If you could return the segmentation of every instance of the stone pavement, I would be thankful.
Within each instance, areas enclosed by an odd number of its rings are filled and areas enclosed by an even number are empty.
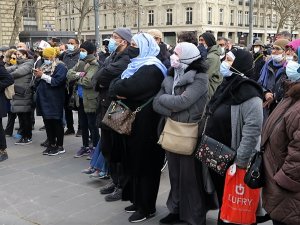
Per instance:
[[[65,145],[66,153],[58,156],[42,156],[43,149],[39,144],[45,140],[45,132],[37,130],[42,126],[42,121],[40,117],[37,117],[36,128],[33,132],[33,142],[31,145],[21,146],[14,145],[15,139],[11,137],[7,138],[9,159],[0,163],[0,225],[123,225],[132,224],[127,221],[129,215],[123,210],[130,203],[120,201],[108,203],[104,201],[104,196],[99,194],[99,188],[107,183],[107,180],[98,180],[89,178],[88,176],[79,172],[88,166],[89,162],[83,157],[78,159],[72,158],[76,151],[81,145],[81,138],[70,136],[65,136]],[[153,225],[158,223],[158,221],[168,213],[165,203],[169,192],[169,183],[167,170],[162,173],[161,183],[157,203],[157,212],[156,216],[141,224]],[[207,216],[207,225],[216,225],[217,211],[210,211]],[[270,225],[273,223],[269,222],[263,225]],[[2,123],[6,125],[6,118]]]

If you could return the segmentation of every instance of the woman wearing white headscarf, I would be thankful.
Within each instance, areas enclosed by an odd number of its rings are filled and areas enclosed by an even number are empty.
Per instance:
[[[158,136],[156,131],[160,116],[153,111],[152,104],[148,103],[141,111],[137,113],[132,129],[131,135],[122,135],[123,142],[122,151],[119,146],[115,146],[118,150],[124,164],[124,170],[130,178],[123,190],[123,200],[129,200],[134,204],[124,209],[128,212],[134,212],[129,218],[129,222],[140,222],[154,216],[156,210],[155,206],[160,180],[160,170],[162,166],[164,158],[164,152],[157,143]],[[121,77],[111,82],[109,93],[112,98],[121,99],[133,112],[138,107],[142,105],[155,96],[159,90],[167,70],[160,60],[155,57],[159,54],[160,49],[152,36],[145,33],[140,33],[133,36],[131,44],[128,48],[128,54],[132,61],[121,75]]]
[[[161,89],[155,98],[153,104],[154,110],[163,116],[171,118],[172,120],[184,123],[194,123],[199,121],[204,110],[205,105],[208,99],[208,82],[207,67],[200,54],[199,50],[193,43],[181,42],[174,48],[174,53],[171,57],[171,69],[168,77],[163,81]],[[200,163],[195,161],[193,154],[189,156],[166,152],[168,163],[171,188],[167,204],[170,213],[164,218],[160,220],[160,224],[171,224],[183,221],[195,225],[201,225],[205,224],[207,211],[204,192]]]

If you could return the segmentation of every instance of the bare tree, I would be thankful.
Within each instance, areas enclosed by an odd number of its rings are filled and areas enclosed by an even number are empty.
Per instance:
[[[12,46],[14,45],[16,40],[18,36],[21,25],[23,14],[24,9],[23,2],[22,0],[14,0],[14,4],[13,19],[13,31],[10,40],[9,45]]]
[[[276,13],[277,15],[277,19],[276,21],[272,21],[272,18],[270,18],[273,24],[274,23],[278,23],[277,28],[277,34],[285,25],[289,25],[290,21],[290,18],[293,13],[293,8],[296,8],[299,3],[298,4],[298,0],[268,0],[272,8]]]

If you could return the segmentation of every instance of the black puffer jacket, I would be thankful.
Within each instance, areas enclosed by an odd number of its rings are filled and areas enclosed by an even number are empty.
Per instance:
[[[112,54],[107,58],[102,66],[95,74],[92,78],[92,82],[95,90],[99,92],[98,98],[98,102],[97,113],[100,116],[97,116],[98,119],[97,124],[98,126],[103,128],[104,126],[100,123],[106,112],[111,102],[111,100],[108,96],[108,89],[111,82],[113,80],[121,75],[122,73],[127,67],[130,62],[130,59],[128,55],[126,49],[125,51],[118,53],[116,52]]]
[[[3,62],[0,62],[0,118],[5,117],[7,113],[7,100],[4,93],[6,87],[7,87],[13,84],[14,82],[12,77],[6,70]]]

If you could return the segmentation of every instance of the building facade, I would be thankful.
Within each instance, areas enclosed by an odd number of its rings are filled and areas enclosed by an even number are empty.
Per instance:
[[[249,0],[183,0],[179,1],[173,0],[148,0],[124,1],[120,0],[118,4],[113,6],[109,2],[100,4],[100,36],[102,40],[110,36],[113,30],[117,27],[130,27],[135,34],[138,30],[145,31],[154,28],[161,30],[164,35],[164,39],[165,43],[176,44],[177,34],[182,31],[194,31],[199,35],[204,32],[209,31],[213,33],[216,38],[220,36],[230,38],[236,43],[247,44],[249,29],[249,18],[252,16],[254,37],[257,37],[264,41],[269,37],[275,36],[277,25],[277,17],[275,12],[273,12],[270,5],[266,4],[267,0],[254,0],[254,10],[252,15],[249,15]],[[67,30],[77,31],[80,14],[72,5],[68,6],[66,1],[66,6],[57,12],[56,28],[62,31]],[[94,40],[95,36],[94,11],[90,11],[85,18],[82,33],[84,40]],[[90,0],[90,5],[93,6],[93,0]],[[289,26],[283,28],[289,31]]]
[[[11,38],[14,27],[14,20],[16,17],[14,15],[16,7],[20,7],[22,10],[21,17],[21,24],[19,28],[19,32],[24,31],[42,31],[49,30],[47,31],[55,30],[56,14],[56,8],[55,6],[56,0],[1,0],[0,3],[0,46],[8,46]],[[17,36],[15,43],[19,41]]]

